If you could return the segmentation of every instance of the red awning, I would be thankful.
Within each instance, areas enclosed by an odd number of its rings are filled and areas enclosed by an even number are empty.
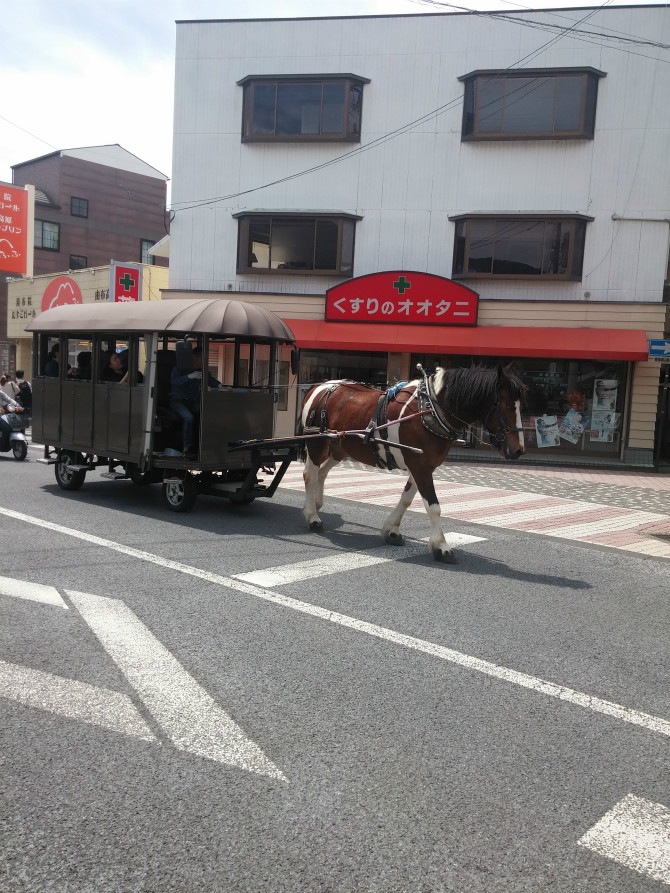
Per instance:
[[[438,354],[463,354],[480,356],[569,358],[574,359],[643,361],[648,359],[648,344],[645,331],[624,329],[553,328],[480,326],[472,327],[438,327],[414,325],[364,324],[329,322],[319,320],[285,319],[295,335],[297,347],[319,349],[394,352],[424,352]]]

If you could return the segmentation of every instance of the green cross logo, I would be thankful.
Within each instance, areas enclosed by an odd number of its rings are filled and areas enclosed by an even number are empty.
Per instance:
[[[405,290],[411,289],[411,283],[405,279],[404,275],[401,275],[398,280],[393,283],[393,287],[398,291],[401,296],[403,295]]]
[[[123,285],[124,291],[129,291],[131,287],[135,285],[135,281],[127,271],[123,277],[119,279],[119,284]]]

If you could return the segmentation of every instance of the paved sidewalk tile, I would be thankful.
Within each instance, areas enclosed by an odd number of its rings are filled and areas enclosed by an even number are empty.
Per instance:
[[[670,479],[648,474],[554,469],[523,468],[509,464],[489,466],[444,463],[434,474],[437,493],[443,517],[467,522],[592,543],[620,550],[662,558],[670,559]],[[347,462],[332,470],[326,480],[325,495],[388,507],[394,506],[400,497],[405,481],[404,475],[370,469]],[[303,489],[302,464],[296,462],[286,473],[281,486],[299,491]],[[410,511],[424,512],[423,502],[417,494]]]

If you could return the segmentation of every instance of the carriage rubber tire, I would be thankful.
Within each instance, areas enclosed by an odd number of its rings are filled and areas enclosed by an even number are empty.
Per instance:
[[[13,443],[12,450],[14,459],[18,461],[22,461],[26,459],[27,453],[27,445],[25,441],[16,441]]]
[[[61,489],[68,491],[74,491],[80,489],[84,482],[86,474],[85,470],[69,471],[69,466],[75,464],[81,464],[83,461],[81,454],[70,451],[62,451],[59,455],[54,467],[56,480]]]
[[[164,483],[162,490],[163,501],[169,510],[176,512],[186,512],[192,509],[198,494],[198,488],[196,483],[192,476],[187,474],[182,481],[175,483]]]

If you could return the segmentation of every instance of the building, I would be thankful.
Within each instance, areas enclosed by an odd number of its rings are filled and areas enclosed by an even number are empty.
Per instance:
[[[34,276],[64,272],[82,271],[109,264],[111,260],[167,265],[167,259],[149,257],[149,249],[167,233],[166,202],[167,177],[118,145],[114,144],[58,151],[12,166],[12,186],[35,185],[35,229]],[[30,368],[24,355],[16,355],[16,326],[12,326],[12,312],[25,311],[25,304],[19,307],[8,305],[8,277],[0,275],[0,327],[0,343],[5,345],[2,370],[13,371],[17,364]],[[14,299],[24,299],[23,289]],[[13,330],[9,336],[6,324]],[[39,301],[33,309],[39,311]]]
[[[339,18],[178,22],[169,295],[234,293],[278,312],[293,328],[302,351],[301,382],[344,376],[377,383],[413,377],[416,361],[432,366],[515,359],[530,389],[524,417],[530,451],[540,461],[653,464],[660,366],[648,359],[648,339],[662,339],[666,333],[670,195],[666,156],[670,138],[669,9],[637,6],[486,14],[457,13]],[[451,315],[421,317],[436,276],[462,296],[476,292],[465,326]],[[293,389],[279,429],[291,431],[296,410]]]

